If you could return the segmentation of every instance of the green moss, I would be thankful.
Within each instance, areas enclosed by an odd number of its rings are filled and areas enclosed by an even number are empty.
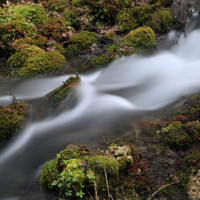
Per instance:
[[[95,155],[88,158],[85,162],[88,164],[89,168],[90,169],[95,173],[96,181],[99,190],[103,190],[106,189],[105,179],[105,175],[104,166],[107,174],[108,180],[109,185],[110,185],[114,188],[117,184],[117,182],[119,174],[118,169],[119,171],[119,165],[116,159],[106,156],[99,155]]]
[[[173,19],[173,15],[172,14],[169,10],[163,9],[163,10],[153,13],[151,17],[152,18],[150,22],[147,24],[156,32],[167,32],[169,31],[171,26],[172,26]]]
[[[72,0],[70,4],[71,4],[71,6],[76,8],[81,6],[85,5],[85,1],[83,0]]]
[[[49,47],[50,48],[54,47],[56,51],[60,52],[59,53],[63,55],[64,53],[65,55],[65,49],[61,44],[57,42],[54,42],[50,44]]]
[[[25,44],[39,46],[37,47],[43,48],[48,41],[49,40],[45,37],[41,35],[39,35],[35,36],[27,37],[16,40],[13,44],[13,48],[15,49],[19,47],[20,46]]]
[[[164,139],[165,142],[173,146],[188,146],[192,143],[192,139],[187,133],[185,129],[183,128],[182,123],[177,121],[172,123],[167,127],[162,129],[162,132],[165,134]]]
[[[200,158],[200,151],[197,149],[195,148],[191,150],[190,155],[189,153],[186,157],[185,155],[184,161],[190,165],[192,165],[196,163],[194,162]]]
[[[62,15],[63,19],[64,19],[67,26],[74,26],[78,27],[79,23],[79,21],[77,19],[78,16],[76,10],[74,9],[68,10],[70,9],[65,9],[65,11]]]
[[[50,18],[44,22],[43,26],[41,28],[41,32],[43,35],[48,37],[49,38],[56,39],[60,39],[62,37],[62,33],[65,32],[66,32],[66,26],[64,20],[61,18],[56,17],[52,17]]]
[[[125,44],[129,46],[135,47],[138,51],[150,50],[155,48],[156,44],[155,37],[155,35],[153,31],[150,27],[140,27],[132,31],[126,36],[124,38],[124,44]]]
[[[7,106],[0,106],[0,141],[3,141],[9,139],[16,131],[16,130],[20,128],[21,123],[24,118],[24,111],[26,110],[27,106],[28,105],[23,102],[21,102],[17,103],[10,104]]]
[[[189,122],[185,124],[182,125],[182,126],[187,132],[191,137],[193,140],[193,141],[197,141],[200,131],[200,123],[196,121],[192,121],[190,122]]]
[[[109,30],[103,35],[103,39],[105,39],[107,41],[112,43],[115,42],[116,38],[116,36],[115,32],[111,29]]]
[[[14,20],[18,20],[26,22],[28,20],[25,18],[26,17],[18,13],[12,11],[14,10],[10,9],[6,8],[8,9],[4,9],[0,10],[0,22],[3,23],[10,22],[8,21]]]
[[[33,76],[38,74],[42,74],[50,72],[58,69],[64,66],[66,62],[66,61],[65,57],[58,52],[54,51],[54,52],[43,53],[43,54],[32,56],[34,57],[29,57],[24,64],[22,68],[19,69],[18,75],[22,77],[26,77]]]
[[[119,26],[124,31],[133,29],[133,28],[138,26],[137,17],[137,15],[134,15],[134,9],[132,8],[125,8],[121,10],[119,10],[121,11],[117,13],[115,20],[115,24]]]
[[[8,64],[13,67],[24,66],[22,65],[26,62],[27,58],[42,54],[43,54],[46,52],[40,48],[33,45],[32,45],[23,44],[21,45],[17,48],[15,53],[9,57],[9,59],[7,61]]]
[[[36,28],[28,23],[29,22],[25,22],[18,20],[13,20],[6,23],[0,24],[0,39],[4,46],[4,48],[8,47],[10,45],[9,42],[14,42],[15,40],[29,36],[39,35],[38,34],[38,32]]]
[[[53,181],[57,181],[57,180],[59,177],[58,163],[57,159],[54,159],[52,160],[48,162],[47,161],[45,165],[42,169],[40,174],[39,183],[40,185],[47,189],[54,189],[57,187],[53,185],[52,186]]]
[[[48,16],[47,15],[47,11],[43,8],[40,6],[36,4],[19,4],[21,5],[13,6],[9,6],[9,9],[12,9],[15,14],[19,14],[26,18],[28,20],[30,20],[30,22],[37,25],[38,24],[43,24],[46,19],[47,21]]]
[[[66,83],[61,86],[55,89],[46,95],[46,99],[50,102],[53,107],[57,107],[60,103],[64,101],[64,100],[71,90],[73,86],[77,84],[80,80],[80,77],[76,78],[74,77],[70,77],[64,82]]]
[[[88,49],[91,45],[92,44],[97,42],[98,41],[97,34],[92,32],[87,31],[83,31],[78,34],[73,35],[69,38],[68,43],[69,41],[69,44],[66,50],[70,53],[78,53],[85,49]]]
[[[68,6],[68,4],[66,0],[47,0],[47,2],[46,0],[47,4],[51,10],[57,11],[60,12],[64,11],[67,6]]]

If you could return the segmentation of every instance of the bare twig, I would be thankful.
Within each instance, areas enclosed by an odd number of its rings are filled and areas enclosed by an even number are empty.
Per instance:
[[[106,181],[106,183],[108,195],[108,199],[110,200],[110,196],[108,182],[107,175],[105,166],[104,164],[104,168],[103,166],[105,175]]]
[[[17,100],[15,96],[10,92],[9,91],[5,94],[9,94],[13,97],[13,101],[12,104],[16,102]]]
[[[147,200],[149,200],[157,193],[166,187],[171,186],[169,185],[177,184],[177,182],[173,182],[175,183],[167,184],[162,186],[151,195]]]
[[[84,66],[85,65],[87,61],[91,58],[92,54],[90,54],[86,61],[84,62]]]

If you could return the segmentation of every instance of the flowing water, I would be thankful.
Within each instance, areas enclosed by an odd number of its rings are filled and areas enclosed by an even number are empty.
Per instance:
[[[82,143],[91,146],[95,146],[96,139],[101,137],[104,132],[108,129],[115,126],[126,119],[148,116],[171,105],[184,95],[189,95],[199,91],[200,87],[200,30],[192,30],[186,37],[182,36],[178,44],[170,50],[160,52],[150,56],[142,56],[136,55],[122,58],[114,62],[104,69],[97,70],[88,74],[81,74],[81,83],[76,87],[75,92],[77,99],[76,105],[69,109],[64,110],[56,115],[51,115],[47,112],[45,118],[40,121],[31,122],[28,124],[7,143],[3,145],[0,150],[0,200],[25,199],[54,199],[54,197],[40,191],[37,182],[40,170],[45,162],[55,157],[56,153],[63,149],[66,144],[72,142]],[[59,85],[71,75],[50,76],[43,76],[36,78],[21,80],[0,80],[0,87],[1,94],[0,99],[0,105],[5,105],[12,102],[9,95],[4,95],[8,90],[12,93],[19,99],[29,103],[35,102],[53,89]],[[175,40],[175,33],[168,34],[167,42]]]

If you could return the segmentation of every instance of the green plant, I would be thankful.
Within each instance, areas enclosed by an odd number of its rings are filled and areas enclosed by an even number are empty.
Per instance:
[[[67,1],[65,0],[47,0],[47,2],[46,0],[47,4],[51,10],[61,12],[65,10],[65,9],[68,5]]]

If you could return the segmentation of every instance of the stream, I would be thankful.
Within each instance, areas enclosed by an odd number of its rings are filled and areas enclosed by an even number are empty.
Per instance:
[[[32,78],[21,80],[16,79],[0,80],[0,105],[6,105],[12,102],[11,96],[5,94],[8,90],[12,93],[19,99],[35,106],[39,105],[45,114],[40,121],[34,120],[27,123],[11,140],[0,147],[0,200],[16,200],[21,199],[34,200],[38,199],[42,200],[53,199],[57,198],[53,195],[40,190],[37,182],[41,169],[45,162],[51,159],[69,143],[73,142],[85,144],[96,149],[98,145],[97,140],[107,133],[108,129],[118,126],[120,123],[130,119],[138,119],[144,117],[157,117],[167,108],[177,105],[181,96],[190,95],[200,90],[200,30],[196,29],[187,33],[187,38],[182,35],[177,45],[166,51],[162,50],[150,56],[133,55],[128,57],[124,57],[117,60],[112,63],[106,68],[93,70],[92,72],[84,73],[80,74],[81,78],[81,82],[74,90],[72,95],[76,96],[76,104],[53,115],[51,111],[45,110],[42,103],[46,94],[62,84],[62,81],[75,74],[39,76],[36,78]],[[166,39],[168,43],[176,38],[175,32],[171,32]]]

